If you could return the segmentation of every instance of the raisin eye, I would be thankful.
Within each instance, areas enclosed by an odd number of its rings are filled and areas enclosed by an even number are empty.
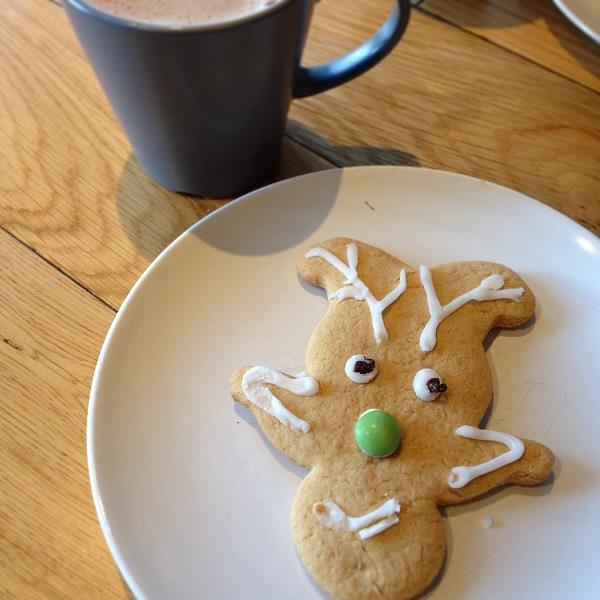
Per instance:
[[[428,401],[434,400],[441,394],[447,390],[447,385],[443,383],[440,375],[433,369],[426,368],[418,371],[413,380],[413,388],[416,394],[421,400]]]
[[[360,384],[369,382],[377,375],[378,369],[375,359],[364,355],[352,355],[347,361],[345,365],[345,372],[348,378],[355,383]]]

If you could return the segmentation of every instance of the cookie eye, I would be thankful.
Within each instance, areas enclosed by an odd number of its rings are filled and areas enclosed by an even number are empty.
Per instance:
[[[418,371],[413,380],[413,388],[416,394],[421,400],[428,401],[435,400],[439,395],[447,390],[447,385],[443,383],[440,375],[434,370],[429,368],[425,368]]]
[[[377,375],[378,369],[375,359],[362,355],[352,355],[347,361],[345,365],[345,372],[348,378],[354,383],[361,384],[369,382]]]

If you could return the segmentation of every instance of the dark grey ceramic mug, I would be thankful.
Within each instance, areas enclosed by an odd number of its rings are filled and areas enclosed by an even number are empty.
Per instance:
[[[281,0],[272,7],[256,14],[225,23],[179,28],[134,22],[103,13],[80,0],[65,0],[66,10],[78,37],[144,169],[160,184],[173,191],[208,196],[228,196],[247,191],[267,174],[277,157],[291,100],[324,91],[356,77],[380,61],[399,41],[408,23],[411,0],[396,0],[392,14],[377,33],[354,51],[329,63],[311,68],[300,67],[300,59],[313,7],[313,0]]]

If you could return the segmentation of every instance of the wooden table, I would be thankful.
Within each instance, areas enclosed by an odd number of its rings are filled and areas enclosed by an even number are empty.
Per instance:
[[[0,16],[0,297],[1,354],[0,439],[0,598],[123,598],[128,595],[103,540],[90,497],[85,454],[86,407],[92,374],[102,340],[126,293],[155,256],[182,231],[225,201],[195,199],[170,193],[156,186],[141,170],[100,89],[59,4],[48,0],[3,0]],[[503,184],[539,199],[600,234],[600,49],[567,23],[548,0],[423,0],[416,5],[405,39],[382,64],[357,80],[331,92],[293,103],[281,161],[270,180],[322,169],[365,164],[420,165],[464,173]],[[304,63],[319,63],[348,49],[371,33],[389,10],[388,0],[323,0],[318,4]]]

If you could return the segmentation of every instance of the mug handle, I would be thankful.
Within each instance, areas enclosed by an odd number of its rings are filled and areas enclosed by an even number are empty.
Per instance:
[[[410,0],[396,0],[392,13],[381,27],[372,37],[350,52],[330,62],[313,67],[298,67],[295,79],[293,93],[294,98],[301,98],[322,92],[347,82],[363,73],[381,61],[394,47],[403,35],[408,23],[411,9]]]

